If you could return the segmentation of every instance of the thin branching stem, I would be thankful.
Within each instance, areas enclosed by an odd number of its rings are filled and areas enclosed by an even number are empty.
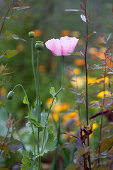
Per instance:
[[[89,121],[88,114],[88,75],[87,60],[87,56],[88,42],[88,22],[87,11],[86,4],[86,0],[84,0],[84,12],[86,19],[86,39],[85,54],[84,53],[85,60],[85,64],[86,78],[86,117],[87,127],[89,123],[88,119]],[[91,170],[91,166],[90,155],[90,151],[88,154],[89,169],[90,170]],[[87,137],[88,145],[89,147],[89,136],[87,132]]]
[[[0,37],[2,33],[2,31],[4,26],[8,15],[11,9],[11,5],[9,5],[5,16],[4,17],[3,21],[0,28]]]

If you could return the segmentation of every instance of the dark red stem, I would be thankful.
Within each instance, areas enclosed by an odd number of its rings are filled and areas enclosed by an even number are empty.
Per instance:
[[[84,0],[84,12],[86,19],[86,42],[85,53],[84,58],[85,56],[85,64],[86,78],[86,115],[87,127],[89,123],[88,120],[88,75],[87,60],[87,55],[88,41],[88,21],[87,12],[86,5],[86,1]],[[90,170],[91,170],[91,166],[90,155],[90,151],[88,154],[89,169]],[[87,137],[88,147],[89,145],[89,136],[87,133]]]
[[[9,6],[5,16],[4,17],[3,21],[0,28],[0,37],[2,32],[2,31],[7,17],[10,11],[11,7],[12,6]]]

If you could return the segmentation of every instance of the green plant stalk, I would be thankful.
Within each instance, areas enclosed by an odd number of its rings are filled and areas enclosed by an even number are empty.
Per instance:
[[[64,56],[62,56],[63,60],[63,65],[62,78],[62,83],[60,88],[54,96],[51,104],[50,105],[50,106],[46,120],[46,124],[44,128],[44,132],[42,145],[41,152],[42,154],[44,147],[44,141],[46,130],[48,119],[53,105],[54,101],[58,94],[62,91],[63,87],[64,79]]]
[[[33,125],[31,123],[30,124],[32,130],[33,140],[33,144],[34,156],[36,156],[36,152],[35,143],[35,138]],[[13,90],[14,92],[17,87],[21,87],[23,91],[25,96],[26,96],[26,97],[28,101],[28,97],[26,92],[23,86],[24,85],[18,84],[13,88],[12,92]],[[28,115],[28,119],[30,123],[30,121],[30,117],[33,117],[32,112],[31,112],[29,103],[29,101],[27,105],[28,107],[28,112],[29,110]]]
[[[40,88],[39,84],[40,86],[39,81],[39,73],[38,69],[39,65],[39,51],[37,51],[37,71],[36,78],[37,82],[36,80],[37,94],[37,101],[38,111],[38,115],[37,120],[39,124],[41,119],[40,112],[40,104],[41,106],[40,97]],[[40,170],[41,164],[41,159],[39,151],[39,140],[40,132],[38,128],[38,137],[37,141],[38,139],[37,143],[38,155],[39,155],[38,158],[38,169]]]
[[[51,169],[52,170],[52,169],[57,170],[57,163],[58,149],[60,141],[60,114],[59,116],[59,120],[57,134],[57,138],[56,149],[54,158],[53,163]]]
[[[31,49],[32,61],[32,65],[33,73],[35,84],[36,95],[37,103],[36,109],[38,112],[37,122],[40,123],[40,94],[39,83],[38,68],[38,62],[39,64],[38,59],[38,52],[37,55],[37,72],[35,72],[34,59],[33,44],[33,38],[31,41]],[[39,150],[39,128],[38,130],[37,144],[38,158],[38,169],[40,170],[40,158],[39,153],[40,155]]]

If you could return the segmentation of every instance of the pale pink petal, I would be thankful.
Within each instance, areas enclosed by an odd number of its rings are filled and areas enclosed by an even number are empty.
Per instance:
[[[54,39],[48,40],[45,44],[48,49],[51,50],[52,53],[57,56],[67,55],[71,55],[71,53],[73,53],[76,46],[78,42],[78,39],[74,37],[70,37],[66,36],[65,37],[61,37],[59,41],[59,39]]]

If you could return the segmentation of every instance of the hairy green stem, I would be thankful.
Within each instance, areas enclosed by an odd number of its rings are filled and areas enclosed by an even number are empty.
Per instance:
[[[38,67],[38,62],[39,64],[38,59],[38,53],[37,56],[37,73],[35,70],[34,59],[33,44],[33,38],[31,41],[31,49],[32,61],[32,65],[34,80],[35,84],[36,96],[36,111],[38,112],[37,121],[39,124],[40,120],[40,97],[39,82]],[[40,162],[39,153],[40,155],[39,150],[39,129],[38,129],[37,144],[38,158],[38,169],[40,170]]]
[[[44,141],[46,130],[47,125],[49,116],[53,105],[54,101],[58,94],[62,91],[64,82],[64,56],[62,56],[63,60],[63,64],[62,75],[62,83],[60,88],[56,93],[53,98],[52,103],[51,102],[50,106],[46,120],[46,124],[45,124],[43,138],[42,143],[41,154],[43,152],[44,146]]]
[[[31,118],[33,117],[32,113],[30,109],[30,106],[27,94],[23,86],[24,85],[18,84],[13,88],[12,92],[13,90],[14,92],[17,87],[21,87],[23,91],[25,96],[26,96],[28,103],[27,102],[28,110],[28,120],[29,120],[32,131],[33,139],[33,143],[34,157],[36,154],[35,142],[35,138],[34,129],[30,119]]]

